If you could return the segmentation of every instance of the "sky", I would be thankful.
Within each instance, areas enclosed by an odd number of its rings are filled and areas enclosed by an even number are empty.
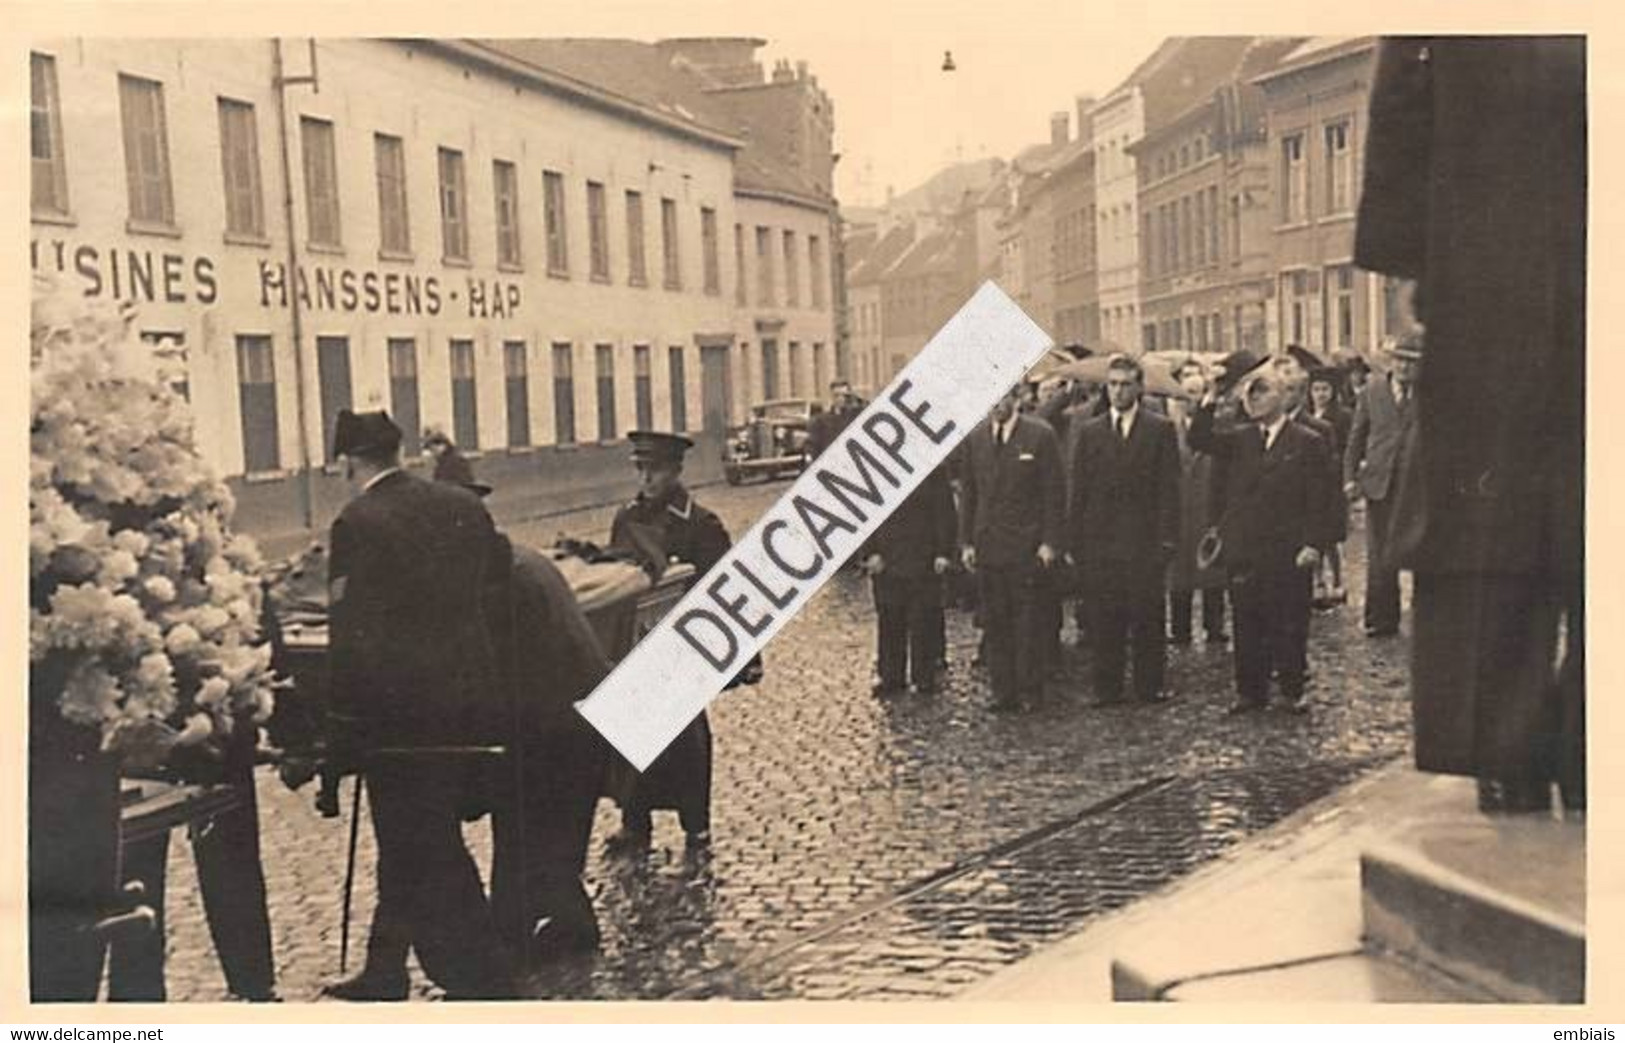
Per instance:
[[[1074,112],[1078,94],[1105,95],[1178,26],[1154,25],[1131,4],[983,0],[976,4],[836,0],[779,6],[703,0],[661,5],[638,0],[603,0],[595,6],[552,10],[539,36],[618,36],[649,40],[672,36],[756,36],[769,41],[758,56],[768,70],[777,59],[804,60],[830,96],[835,109],[838,195],[846,206],[883,202],[888,185],[904,193],[956,158],[1009,157],[1026,145],[1048,140],[1051,111]],[[952,51],[958,71],[941,72],[944,51]]]

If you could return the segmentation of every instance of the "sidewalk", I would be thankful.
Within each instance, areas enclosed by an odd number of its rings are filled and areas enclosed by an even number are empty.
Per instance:
[[[1144,901],[1002,972],[960,997],[968,1001],[1157,1000],[1208,1002],[1546,1002],[1584,985],[1584,825],[1528,817],[1496,820],[1478,814],[1473,780],[1420,774],[1402,762],[1308,808],[1168,892]]]

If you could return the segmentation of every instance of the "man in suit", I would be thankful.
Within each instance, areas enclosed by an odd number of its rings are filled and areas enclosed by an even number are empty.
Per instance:
[[[512,970],[497,937],[477,869],[462,839],[461,823],[480,756],[494,751],[508,712],[482,607],[488,577],[504,564],[500,538],[478,497],[466,489],[419,479],[400,468],[400,431],[384,412],[356,414],[345,409],[337,420],[334,449],[357,493],[332,524],[329,582],[332,754],[362,773],[370,799],[378,853],[379,906],[389,909],[417,951],[424,970],[453,999],[504,998],[513,995]],[[359,987],[334,994],[353,999],[404,998],[404,983],[386,982],[375,990]]]
[[[953,496],[944,467],[930,473],[867,541],[861,559],[872,581],[877,623],[877,695],[883,697],[903,692],[910,680],[921,695],[937,691],[939,665],[943,657],[943,576],[950,566],[957,532]]]
[[[965,439],[959,525],[964,567],[979,573],[986,655],[993,691],[993,710],[1004,713],[1018,708],[1021,702],[1041,703],[1048,664],[1044,655],[1041,571],[1053,565],[1063,533],[1064,483],[1054,431],[1041,421],[1016,411],[1022,390],[1017,385],[997,402],[987,423]]]
[[[1180,497],[1178,444],[1172,421],[1141,408],[1145,374],[1139,363],[1124,354],[1109,360],[1105,383],[1110,411],[1081,425],[1073,458],[1068,532],[1071,552],[1083,571],[1093,612],[1094,683],[1097,701],[1106,704],[1122,701],[1126,646],[1133,646],[1134,693],[1141,702],[1164,702],[1165,637],[1163,581],[1179,540]]]
[[[1225,505],[1218,527],[1229,577],[1235,647],[1235,674],[1238,698],[1231,712],[1244,713],[1265,707],[1272,673],[1278,681],[1282,696],[1296,713],[1306,712],[1307,639],[1312,575],[1333,535],[1334,522],[1324,479],[1331,465],[1324,441],[1307,427],[1288,420],[1280,375],[1266,367],[1245,380],[1240,391],[1249,422],[1217,431],[1214,420],[1214,393],[1210,391],[1193,417],[1187,438],[1192,449],[1214,455],[1225,468]]]
[[[635,499],[618,510],[612,522],[610,546],[638,553],[657,580],[671,559],[691,564],[701,577],[728,553],[733,542],[716,514],[698,504],[681,481],[684,456],[694,443],[684,436],[654,431],[633,431],[628,434],[641,486]],[[713,745],[707,715],[702,711],[648,768],[633,779],[622,799],[622,830],[608,841],[612,852],[633,855],[648,851],[652,838],[652,812],[657,809],[676,809],[687,840],[686,854],[697,856],[710,847],[710,801]],[[757,656],[730,685],[755,683],[761,677],[761,660]]]
[[[1391,531],[1396,475],[1402,456],[1408,457],[1415,438],[1416,412],[1414,391],[1422,354],[1422,335],[1418,332],[1406,336],[1393,350],[1393,366],[1385,378],[1371,381],[1358,400],[1342,463],[1345,495],[1350,498],[1363,495],[1367,504],[1367,555],[1364,630],[1368,637],[1388,637],[1397,634],[1401,612],[1398,573],[1387,539]]]

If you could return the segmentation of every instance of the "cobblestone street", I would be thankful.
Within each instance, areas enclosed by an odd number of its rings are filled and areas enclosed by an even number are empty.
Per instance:
[[[874,621],[866,582],[849,571],[831,582],[767,649],[765,682],[715,703],[714,852],[701,862],[686,857],[675,815],[656,814],[655,850],[636,866],[603,859],[600,844],[617,824],[611,805],[602,802],[588,877],[606,936],[600,957],[531,982],[537,998],[637,998],[684,997],[872,999],[946,997],[1097,916],[1147,894],[1408,747],[1405,639],[1369,642],[1360,631],[1363,536],[1357,523],[1345,565],[1351,604],[1315,617],[1311,639],[1312,713],[1225,716],[1232,693],[1228,648],[1170,648],[1169,682],[1179,697],[1163,707],[1088,706],[1087,656],[1068,646],[1065,673],[1045,710],[1008,716],[989,713],[985,682],[972,666],[977,636],[967,612],[949,614],[950,679],[941,694],[878,701],[870,692]],[[316,816],[308,789],[296,794],[261,772],[262,827],[281,997],[312,1002],[321,984],[337,975],[346,824]],[[171,858],[169,994],[172,1000],[219,1001],[226,993],[198,902],[188,844],[174,843]],[[699,491],[737,537],[786,486],[774,484]],[[509,528],[521,540],[546,544],[559,532],[602,538],[611,512],[599,510]],[[350,967],[357,967],[373,905],[371,832],[363,828]],[[480,822],[468,831],[483,865],[489,857],[488,829]],[[417,994],[433,994],[419,973]]]

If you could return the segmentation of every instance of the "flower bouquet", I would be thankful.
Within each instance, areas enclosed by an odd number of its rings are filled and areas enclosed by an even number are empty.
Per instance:
[[[135,336],[128,313],[36,285],[31,329],[30,612],[31,697],[37,722],[52,702],[61,719],[95,734],[99,749],[129,767],[150,768],[167,762],[177,750],[218,751],[243,722],[262,723],[272,711],[270,650],[260,636],[260,559],[253,542],[229,531],[234,502],[227,487],[209,472],[196,450],[187,405],[164,378],[162,354]]]

